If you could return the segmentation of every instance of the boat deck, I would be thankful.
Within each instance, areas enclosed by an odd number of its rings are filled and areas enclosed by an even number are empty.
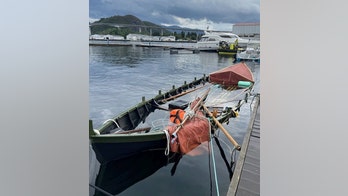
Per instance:
[[[230,196],[240,196],[245,195],[249,196],[260,195],[260,106],[260,101],[259,97],[257,97],[248,129],[243,142],[242,147],[234,172],[229,188],[227,195]]]

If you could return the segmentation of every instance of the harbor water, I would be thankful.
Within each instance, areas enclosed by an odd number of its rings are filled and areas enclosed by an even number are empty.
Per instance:
[[[185,81],[189,82],[196,78],[225,67],[234,64],[234,58],[227,56],[220,56],[216,53],[208,52],[177,54],[170,54],[169,50],[157,47],[113,46],[90,46],[89,81],[89,116],[95,128],[100,127],[104,121],[115,116],[140,102],[144,95],[147,100],[157,95],[160,89],[163,92],[170,90],[173,86],[181,86]],[[207,144],[202,145],[189,154],[182,157],[178,163],[168,162],[167,157],[155,154],[145,154],[130,158],[124,163],[114,163],[107,166],[101,166],[95,157],[93,150],[90,145],[89,160],[89,189],[90,195],[192,195],[226,195],[230,182],[230,174],[226,161],[230,162],[232,158],[238,158],[238,152],[232,153],[233,146],[222,133],[217,134],[223,151],[221,151],[215,140],[212,140],[212,146]],[[238,117],[230,120],[229,125],[224,125],[237,142],[241,144],[250,120],[252,100],[252,95],[247,104],[243,105]],[[254,74],[256,83],[253,93],[259,93],[259,73],[260,63],[246,62]],[[103,187],[99,186],[102,177],[103,173]],[[213,149],[214,155],[210,154],[208,149]],[[214,173],[214,168],[216,168],[216,179]],[[225,160],[221,154],[226,154]]]

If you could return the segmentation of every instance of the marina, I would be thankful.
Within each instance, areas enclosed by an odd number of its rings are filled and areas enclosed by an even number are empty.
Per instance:
[[[240,50],[245,50],[248,46],[253,44],[259,45],[260,43],[259,38],[253,37],[242,37],[229,31],[211,31],[206,30],[200,38],[196,40],[184,39],[176,40],[175,36],[156,36],[140,34],[128,34],[125,38],[121,36],[117,35],[100,35],[96,34],[90,35],[89,45],[94,46],[129,46],[152,47],[160,47],[179,50],[181,49],[193,51],[205,51],[223,53],[231,53],[231,51],[234,55]],[[117,24],[107,24],[110,25],[119,25]]]
[[[151,47],[156,47],[171,48],[186,49],[190,49],[192,50],[197,48],[196,43],[197,42],[191,41],[148,41],[132,40],[128,40],[98,39],[90,39],[89,44],[89,45],[94,46],[130,46]]]
[[[198,76],[233,64],[233,57],[221,57],[216,53],[202,52],[197,54],[181,55],[172,55],[168,49],[153,47],[119,46],[115,47],[95,46],[90,46],[90,117],[93,121],[93,127],[100,127],[103,121],[135,104],[142,97],[152,97],[157,94],[159,89],[163,92],[173,85],[180,86],[176,81],[191,81],[193,76]],[[130,195],[138,194],[142,192],[153,195],[163,195],[163,191],[146,189],[146,185],[156,184],[168,190],[174,189],[172,193],[166,193],[166,195],[189,194],[196,194],[203,195],[210,192],[214,195],[218,192],[222,195],[226,195],[230,184],[229,173],[223,160],[219,155],[221,152],[216,144],[209,145],[205,143],[191,153],[183,156],[179,159],[167,160],[163,163],[150,161],[152,156],[154,160],[161,160],[162,153],[153,153],[130,157],[128,161],[133,160],[139,160],[140,166],[132,165],[129,171],[139,168],[137,173],[129,172],[128,185],[116,185],[122,175],[115,175],[116,169],[124,165],[124,171],[126,171],[127,160],[121,160],[101,165],[96,159],[93,150],[90,151],[90,195],[106,195],[100,192],[106,191],[111,194]],[[247,129],[251,110],[249,105],[255,102],[251,100],[254,95],[249,98],[247,105],[241,107],[238,118],[231,119],[229,125],[224,126],[241,146]],[[213,172],[208,165],[210,155],[206,149],[214,146],[218,178],[216,180],[219,186],[217,187],[211,185],[215,180],[209,177]],[[253,94],[258,91],[259,71],[259,65],[251,61],[248,65],[254,74],[256,83]],[[233,147],[222,131],[219,137],[227,156],[231,153],[228,149]],[[148,166],[144,167],[147,161],[157,166],[152,169]],[[205,183],[195,178],[196,175],[206,179]],[[188,188],[192,186],[200,186],[200,190]],[[125,77],[132,77],[134,81],[125,80]],[[121,89],[134,89],[131,91],[125,91]],[[142,82],[141,88],[136,84]],[[189,166],[195,165],[195,170]],[[114,89],[116,83],[118,89]],[[146,68],[146,72],[141,70]],[[115,101],[119,104],[114,105]],[[108,189],[106,184],[110,185]],[[181,187],[189,187],[184,189]]]

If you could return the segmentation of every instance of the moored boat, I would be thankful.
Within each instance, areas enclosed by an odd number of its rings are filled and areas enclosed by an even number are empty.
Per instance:
[[[239,40],[235,40],[235,42],[233,43],[229,43],[225,41],[220,41],[219,45],[219,49],[218,47],[217,51],[219,55],[224,55],[231,56],[235,57],[237,53],[241,51],[244,48],[239,48],[238,41]]]
[[[98,160],[101,163],[119,159],[141,152],[152,150],[160,150],[168,155],[169,151],[184,154],[188,152],[204,141],[209,140],[209,134],[215,130],[218,123],[227,123],[230,118],[238,116],[239,109],[245,102],[253,86],[254,79],[250,70],[246,64],[242,62],[212,73],[173,89],[165,93],[161,93],[149,100],[144,100],[140,103],[126,111],[111,119],[106,120],[104,124],[98,129],[94,129],[91,119],[89,135],[90,142]],[[180,118],[179,122],[172,119],[170,115],[178,111],[183,111],[184,115]],[[200,131],[204,137],[198,138],[192,137]],[[207,115],[208,112],[202,109],[202,106],[206,106],[213,117]],[[189,145],[188,149],[181,149],[185,141]],[[183,140],[189,136],[192,136],[190,142]],[[186,136],[181,137],[182,134]]]
[[[261,42],[258,40],[244,39],[233,33],[229,32],[210,31],[206,31],[205,33],[197,43],[197,49],[204,51],[214,51],[216,52],[219,48],[220,47],[219,43],[224,42],[228,44],[232,44],[238,41],[238,43],[239,47],[246,48],[248,44],[252,44],[253,43],[258,44]]]
[[[260,62],[260,45],[258,44],[249,44],[246,50],[239,52],[236,54],[236,58],[237,62],[242,61],[251,61]]]

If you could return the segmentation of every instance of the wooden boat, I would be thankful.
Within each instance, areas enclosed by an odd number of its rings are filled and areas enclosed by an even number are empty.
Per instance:
[[[190,149],[182,149],[183,144],[174,146],[175,144],[184,143],[184,139],[179,135],[186,135],[183,137],[189,137],[196,142],[188,144],[193,148],[203,142],[193,136],[199,133],[205,137],[214,131],[217,123],[228,123],[230,118],[238,116],[239,109],[246,101],[253,86],[253,74],[245,63],[241,62],[204,76],[189,83],[185,83],[181,86],[164,93],[159,92],[159,94],[150,100],[144,100],[140,103],[126,111],[111,119],[106,120],[102,126],[98,129],[94,129],[92,121],[89,122],[89,134],[90,142],[98,160],[101,163],[124,158],[133,154],[150,150],[161,150],[165,153],[174,152],[178,152],[184,154]],[[176,124],[170,121],[170,113],[175,110],[184,110],[186,115],[182,122]],[[195,123],[199,118],[208,120],[208,127],[206,123]],[[209,117],[208,112],[202,109],[202,105],[206,106],[210,114],[214,114],[214,117]]]

